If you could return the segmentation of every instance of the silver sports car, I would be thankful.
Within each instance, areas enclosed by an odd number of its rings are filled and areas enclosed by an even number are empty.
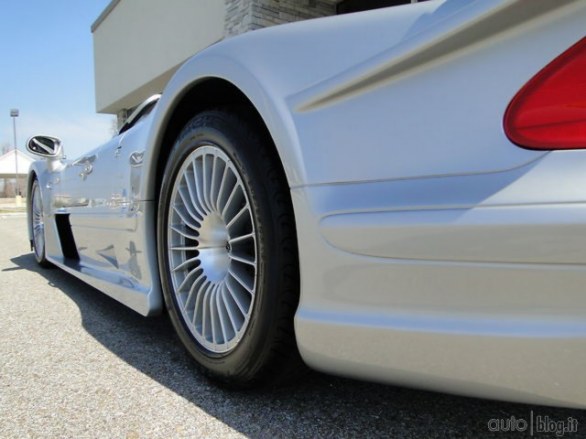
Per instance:
[[[184,63],[160,95],[141,104],[111,141],[75,160],[66,160],[58,138],[37,135],[28,141],[29,151],[44,158],[32,164],[28,187],[30,240],[38,263],[60,267],[147,317],[167,309],[179,338],[206,374],[234,388],[271,384],[295,376],[304,366],[334,374],[469,395],[586,408],[586,150],[586,79],[586,0],[440,0],[286,25],[249,33],[213,46]]]

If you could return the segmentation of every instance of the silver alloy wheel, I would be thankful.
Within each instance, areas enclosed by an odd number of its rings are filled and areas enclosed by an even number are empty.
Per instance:
[[[39,184],[36,184],[32,196],[32,225],[34,249],[36,255],[38,259],[42,258],[44,255],[45,238],[44,233],[44,218]]]
[[[256,230],[250,202],[239,172],[226,154],[218,146],[206,145],[197,148],[186,158],[174,180],[168,212],[167,251],[174,296],[182,313],[183,319],[195,339],[206,349],[215,353],[227,353],[237,346],[248,326],[254,303],[257,279],[257,247]]]

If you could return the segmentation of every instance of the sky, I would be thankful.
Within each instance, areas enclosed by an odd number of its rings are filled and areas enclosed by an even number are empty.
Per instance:
[[[17,107],[21,115],[16,119],[17,147],[23,152],[26,139],[35,134],[53,135],[62,139],[66,155],[70,158],[74,158],[112,138],[113,116],[96,114],[95,99],[93,48],[91,25],[111,0],[0,0],[0,125],[0,154],[4,146],[13,146],[13,127],[10,110]]]

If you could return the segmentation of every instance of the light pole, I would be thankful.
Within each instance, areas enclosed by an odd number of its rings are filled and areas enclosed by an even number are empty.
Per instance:
[[[13,121],[14,146],[15,162],[15,197],[17,197],[20,193],[18,179],[18,163],[17,146],[16,123],[16,119],[19,115],[19,109],[10,109],[10,116],[12,117]]]

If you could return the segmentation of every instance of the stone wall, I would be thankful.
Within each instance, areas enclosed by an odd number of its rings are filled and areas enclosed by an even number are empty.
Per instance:
[[[225,29],[225,37],[237,35],[247,31],[267,27],[274,25],[320,17],[334,15],[336,11],[336,5],[339,0],[225,0],[226,4]]]
[[[227,37],[237,35],[245,32],[251,29],[252,17],[252,2],[255,0],[225,0],[226,8],[225,15],[224,36]]]

